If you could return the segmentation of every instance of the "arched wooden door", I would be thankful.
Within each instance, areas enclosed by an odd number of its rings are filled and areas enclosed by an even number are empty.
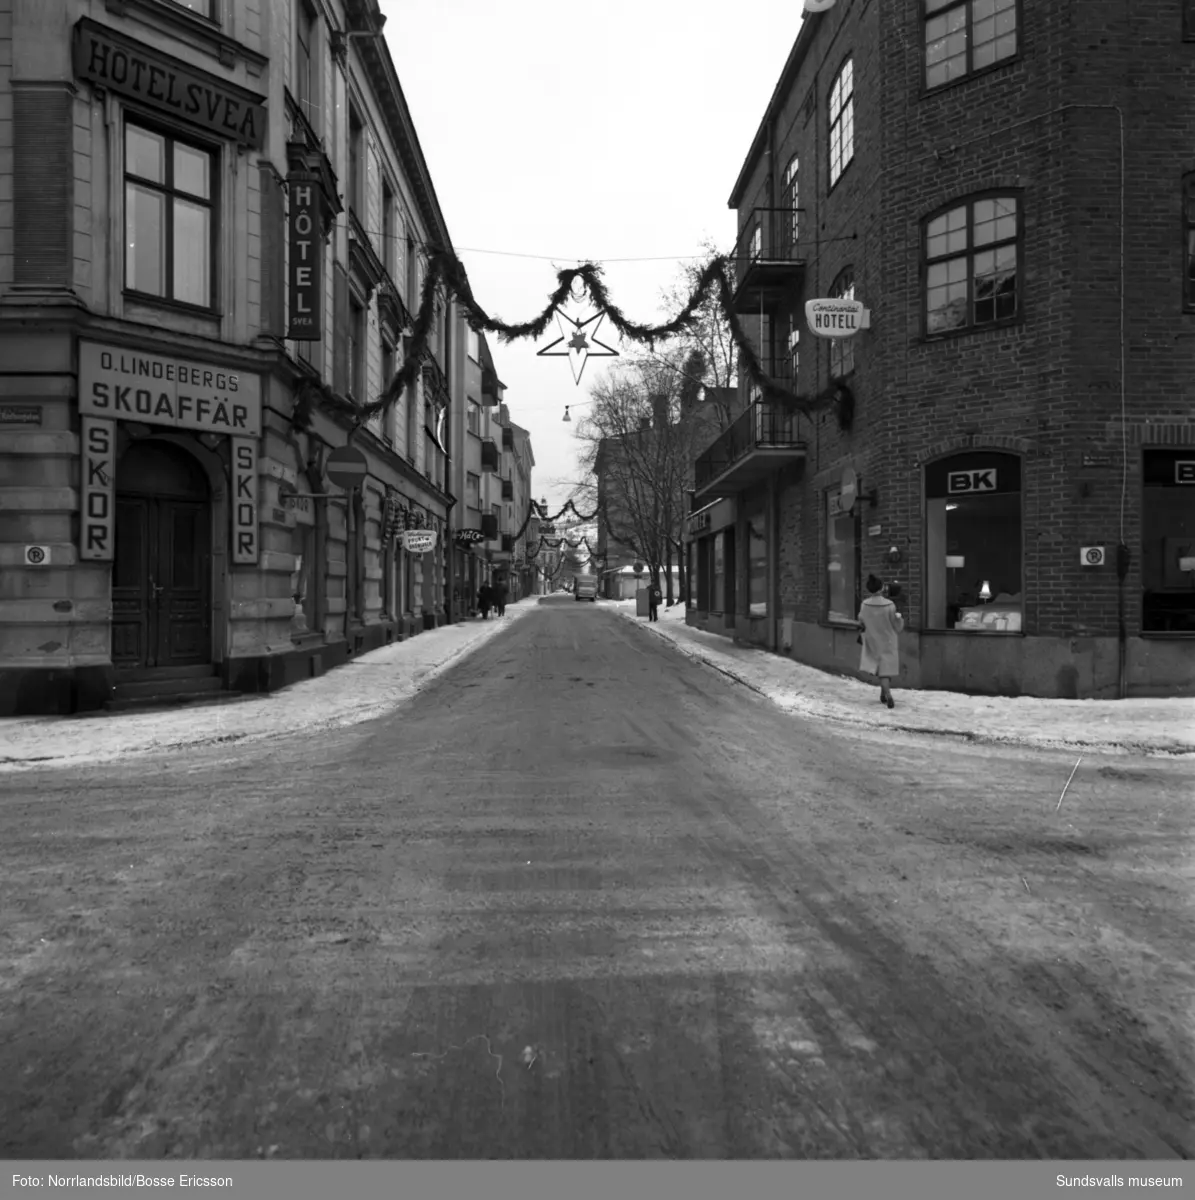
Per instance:
[[[117,464],[115,553],[112,591],[113,613],[112,657],[114,666],[127,668],[185,666],[211,662],[211,498],[207,477],[196,459],[171,443],[148,440],[132,444]]]

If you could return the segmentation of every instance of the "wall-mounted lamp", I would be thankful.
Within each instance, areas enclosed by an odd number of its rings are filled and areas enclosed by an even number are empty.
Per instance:
[[[887,552],[887,561],[893,565],[899,564],[903,559],[903,554],[899,546],[893,544]]]
[[[561,419],[565,422],[571,422],[571,417],[569,411],[569,406],[566,405],[563,418]]]

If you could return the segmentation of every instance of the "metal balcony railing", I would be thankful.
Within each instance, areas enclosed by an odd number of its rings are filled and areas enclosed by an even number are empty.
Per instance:
[[[737,464],[758,451],[790,450],[803,453],[804,444],[799,435],[799,413],[782,408],[774,402],[755,401],[696,459],[694,475],[695,492],[699,493]]]
[[[792,208],[756,207],[739,214],[745,218],[733,251],[735,275],[735,306],[738,311],[748,312],[762,304],[766,310],[779,294],[799,280],[805,266],[800,235],[801,210]]]

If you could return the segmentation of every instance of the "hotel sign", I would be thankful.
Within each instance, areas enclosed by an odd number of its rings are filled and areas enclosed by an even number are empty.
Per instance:
[[[853,336],[861,330],[870,328],[870,312],[858,301],[846,299],[813,299],[805,303],[807,325],[816,336],[827,338],[844,338]]]
[[[407,530],[402,533],[402,544],[404,549],[413,554],[421,554],[429,552],[435,548],[437,537],[436,531],[431,530]]]
[[[245,147],[262,149],[267,127],[267,116],[263,97],[85,18],[74,25],[73,66],[75,76],[202,128]]]
[[[84,415],[246,437],[259,437],[261,430],[260,376],[252,373],[240,373],[207,363],[90,342],[79,341],[79,411]]]
[[[321,211],[315,176],[303,172],[288,176],[289,209],[288,218],[289,240],[288,289],[288,338],[301,341],[320,341],[321,335],[323,242],[321,234]]]

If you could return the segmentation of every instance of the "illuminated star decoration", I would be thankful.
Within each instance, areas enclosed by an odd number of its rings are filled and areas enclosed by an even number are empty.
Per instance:
[[[543,349],[537,352],[537,356],[551,356],[568,357],[578,386],[588,357],[603,357],[618,356],[618,352],[598,340],[595,334],[606,313],[599,312],[581,322],[561,313],[557,312],[556,316],[562,335]]]

